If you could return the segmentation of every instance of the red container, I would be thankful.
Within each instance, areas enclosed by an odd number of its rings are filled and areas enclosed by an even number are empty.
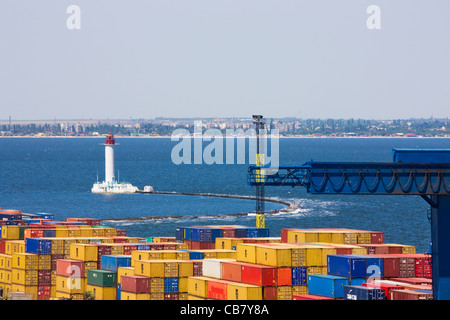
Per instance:
[[[210,298],[220,300],[227,300],[227,286],[228,282],[226,281],[212,280],[208,280],[207,287],[208,285],[208,298]]]
[[[401,246],[393,245],[386,245],[389,249],[389,254],[402,254],[403,250]]]
[[[367,283],[363,283],[362,286],[373,288],[383,289],[385,293],[386,300],[391,300],[391,290],[402,290],[406,288],[397,285],[387,284],[377,283],[365,282]]]
[[[363,247],[367,249],[367,253],[368,255],[381,254],[389,254],[389,247],[386,246],[381,244],[358,244],[358,246]]]
[[[137,245],[124,245],[124,255],[131,255],[131,252],[135,250],[137,250]]]
[[[72,276],[73,278],[84,277],[84,261],[79,260],[67,259],[59,259],[61,260],[57,260],[56,273],[58,275],[68,277]]]
[[[38,270],[38,286],[50,286],[51,284],[51,270]]]
[[[322,296],[307,294],[304,294],[300,295],[294,295],[292,296],[292,300],[334,300],[333,298]]]
[[[179,296],[178,293],[165,293],[164,296],[164,300],[178,300]]]
[[[5,254],[5,246],[6,240],[4,239],[0,239],[0,253]]]
[[[242,282],[242,263],[238,262],[222,262],[222,279],[231,281]]]
[[[246,263],[242,263],[242,282],[244,283],[257,285],[264,286],[272,286],[277,285],[277,268],[269,266],[254,264]]]
[[[116,237],[109,237],[113,239],[114,243],[126,243],[127,241],[127,239],[126,238]]]
[[[149,243],[148,245],[150,246],[150,250],[162,250],[164,249],[164,245],[160,243]]]
[[[191,249],[194,250],[211,249],[215,249],[215,243],[213,242],[207,242],[191,241]]]
[[[126,236],[126,230],[120,229],[116,229],[117,236],[124,236],[122,237]]]
[[[111,246],[106,244],[97,244],[98,252],[99,259],[102,255],[110,255],[111,253]]]
[[[188,248],[189,250],[192,249],[192,241],[188,240],[184,240],[183,242],[188,245]]]
[[[163,250],[176,250],[177,245],[174,243],[162,243],[163,245]]]
[[[413,285],[420,285],[425,286],[432,285],[432,279],[420,278],[395,278],[389,280],[401,282]]]
[[[385,254],[375,254],[374,257],[382,258],[383,260],[383,276],[384,278],[388,278],[399,277],[400,275],[400,262],[399,257],[395,255]]]
[[[277,286],[291,286],[292,284],[292,269],[289,267],[279,267],[281,268],[277,268]]]
[[[404,290],[392,290],[391,293],[392,297],[391,295],[392,300],[433,300],[433,296],[432,294],[406,289]]]
[[[263,286],[262,288],[263,300],[277,300],[277,295],[278,297],[277,291],[277,287],[275,286]]]
[[[37,292],[37,299],[40,300],[49,300],[51,296],[51,286],[39,286]]]
[[[202,276],[202,267],[203,263],[202,260],[192,260],[193,262],[193,276]]]
[[[121,278],[121,290],[128,292],[139,293],[150,293],[150,279],[149,277],[139,276],[123,275]]]
[[[235,229],[233,228],[222,228],[222,237],[227,238],[234,238],[235,236]]]

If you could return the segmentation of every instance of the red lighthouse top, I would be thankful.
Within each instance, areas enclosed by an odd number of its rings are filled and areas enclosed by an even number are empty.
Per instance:
[[[106,135],[105,144],[110,145],[115,145],[115,140],[113,135],[109,134],[107,136]]]

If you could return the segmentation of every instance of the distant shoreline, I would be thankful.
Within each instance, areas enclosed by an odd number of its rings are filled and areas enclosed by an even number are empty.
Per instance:
[[[398,136],[335,136],[337,137],[331,136],[278,136],[278,138],[283,139],[303,139],[307,138],[316,139],[450,139],[450,136],[446,137],[442,136],[427,137],[421,136],[412,137]],[[0,138],[34,138],[38,139],[55,138],[63,138],[74,139],[79,138],[100,139],[104,139],[106,136],[0,136]],[[137,139],[171,139],[173,136],[115,136],[116,139],[128,138]],[[223,138],[251,138],[247,136],[228,136],[224,135]],[[203,135],[198,137],[207,138],[215,138],[212,136]],[[177,138],[186,138],[186,136],[177,136]],[[188,137],[196,138],[192,136]]]

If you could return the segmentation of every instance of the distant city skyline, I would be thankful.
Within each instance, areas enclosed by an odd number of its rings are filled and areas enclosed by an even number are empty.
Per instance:
[[[372,119],[447,118],[450,112],[450,18],[450,2],[443,0],[345,0],[339,1],[259,0],[227,1],[189,0],[137,0],[130,2],[116,0],[32,1],[5,0],[0,11],[0,121],[46,120],[95,119],[216,118],[250,118],[252,114],[262,114],[266,118],[337,119]]]

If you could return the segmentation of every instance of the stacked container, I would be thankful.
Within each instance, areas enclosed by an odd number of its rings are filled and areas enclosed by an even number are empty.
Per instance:
[[[113,271],[103,270],[88,270],[87,276],[87,280],[86,291],[92,293],[96,301],[97,300],[117,300],[117,273]]]

